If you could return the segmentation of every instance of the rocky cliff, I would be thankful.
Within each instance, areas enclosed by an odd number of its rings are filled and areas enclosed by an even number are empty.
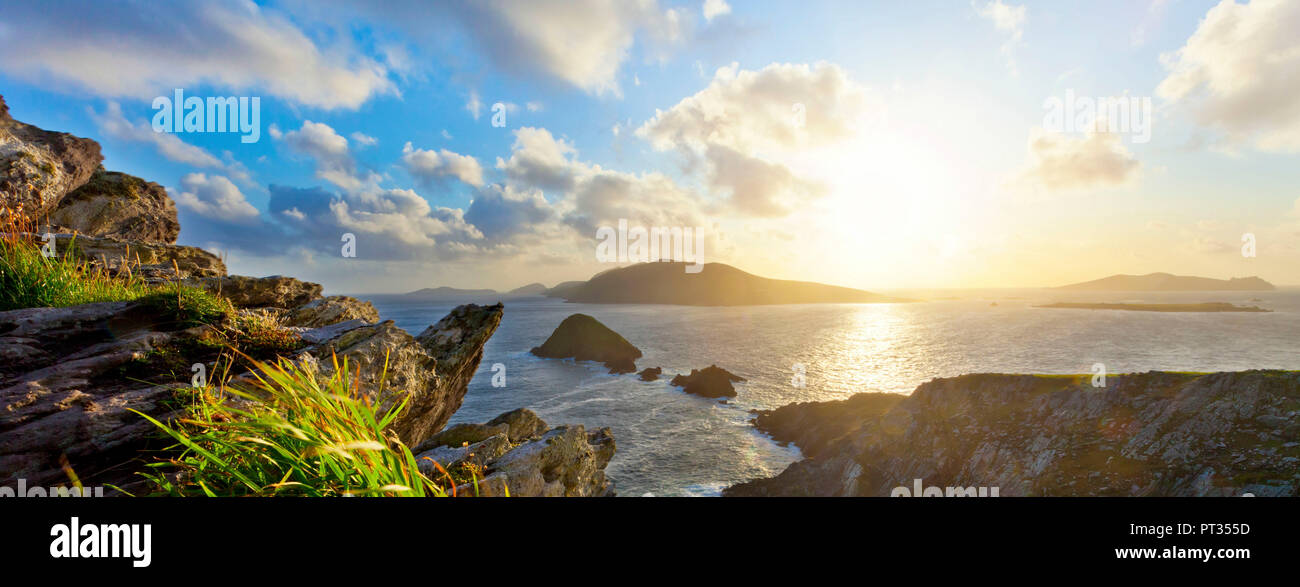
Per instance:
[[[818,444],[824,437],[793,434],[794,443],[812,442],[814,456],[791,465],[778,476],[736,485],[724,491],[725,496],[889,496],[896,486],[911,487],[918,478],[928,487],[999,487],[1001,496],[1229,496],[1249,493],[1259,496],[1294,496],[1300,494],[1300,372],[1261,370],[1206,374],[1152,372],[1108,377],[1106,387],[1093,388],[1088,377],[980,374],[932,380],[888,409],[878,402],[859,406],[857,423],[835,422],[833,411],[812,403],[792,409],[811,431],[824,424],[845,433],[828,444]]]
[[[224,375],[239,377],[248,364],[228,354],[231,347],[258,361],[284,356],[324,374],[345,358],[381,411],[405,399],[408,407],[388,426],[393,435],[413,448],[440,432],[461,404],[488,341],[501,322],[504,306],[462,305],[415,337],[381,318],[370,303],[344,296],[322,297],[322,286],[283,276],[261,277],[229,276],[222,260],[203,249],[174,245],[179,231],[175,205],[160,185],[102,169],[99,145],[93,140],[47,131],[13,120],[0,97],[0,213],[31,217],[41,232],[55,232],[57,253],[98,265],[111,275],[132,275],[150,283],[176,283],[203,288],[228,300],[232,309],[219,320],[197,325],[175,322],[148,302],[108,302],[57,308],[27,308],[0,312],[0,485],[13,486],[19,478],[34,486],[64,486],[72,469],[87,486],[111,484],[129,490],[139,487],[138,471],[161,456],[166,445],[156,428],[131,409],[167,421],[185,406],[176,392],[192,385],[193,364],[203,365],[210,381]],[[488,495],[586,495],[612,495],[612,485],[602,473],[615,447],[608,428],[588,433],[581,426],[548,428],[537,418],[534,428],[514,426],[494,455]],[[218,364],[234,365],[231,373],[215,373]]]

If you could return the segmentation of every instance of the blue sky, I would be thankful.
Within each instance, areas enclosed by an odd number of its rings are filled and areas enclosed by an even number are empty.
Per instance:
[[[1257,274],[1278,283],[1300,283],[1299,165],[1300,113],[1300,60],[1300,12],[1295,1],[908,2],[514,1],[366,4],[294,1],[276,2],[77,3],[14,4],[0,13],[0,90],[18,120],[99,140],[107,167],[158,182],[179,202],[183,243],[222,252],[237,274],[292,274],[343,292],[403,291],[437,285],[504,288],[585,278],[608,267],[594,260],[594,228],[627,218],[634,225],[707,227],[707,258],[773,277],[810,279],[866,288],[1056,285],[1116,273],[1176,272],[1221,277]],[[262,138],[251,145],[228,133],[161,134],[149,130],[152,100],[179,87],[190,96],[258,96]],[[1148,97],[1153,105],[1150,143],[1122,133],[1054,133],[1044,126],[1044,100],[1068,91],[1083,97]],[[358,235],[358,256],[342,259],[337,241],[344,231]],[[788,128],[787,104],[807,107],[807,124]],[[1259,240],[1257,257],[1244,257],[1238,249],[1245,232]],[[507,105],[505,127],[491,125],[495,103]]]

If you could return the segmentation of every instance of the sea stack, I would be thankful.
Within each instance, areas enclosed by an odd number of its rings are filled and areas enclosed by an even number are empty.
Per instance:
[[[581,314],[573,314],[562,321],[552,334],[541,346],[533,348],[530,352],[537,356],[545,358],[573,358],[579,361],[594,361],[603,363],[612,373],[619,374],[635,372],[635,359],[642,357],[641,351],[620,335],[589,315]]]
[[[672,385],[682,387],[685,392],[710,398],[735,397],[736,392],[731,382],[743,382],[745,379],[714,365],[701,369],[693,369],[689,375],[677,375],[671,381]]]

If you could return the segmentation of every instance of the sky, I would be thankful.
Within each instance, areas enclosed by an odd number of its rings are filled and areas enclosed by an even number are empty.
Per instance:
[[[691,227],[704,236],[703,261],[727,263],[759,275],[872,289],[1054,286],[1121,273],[1165,272],[1221,278],[1256,275],[1283,286],[1300,282],[1300,1],[1099,0],[1092,2],[927,1],[524,0],[352,2],[347,0],[90,2],[0,0],[0,91],[18,120],[99,140],[107,167],[163,184],[179,207],[182,243],[222,254],[233,274],[293,276],[322,283],[332,293],[401,292],[436,286],[502,289],[580,279],[618,265],[596,257],[600,227]],[[258,98],[257,133],[156,131],[154,100],[179,91],[190,97]],[[1085,114],[1100,100],[1127,106],[1098,117]],[[344,256],[345,234],[356,256]]]

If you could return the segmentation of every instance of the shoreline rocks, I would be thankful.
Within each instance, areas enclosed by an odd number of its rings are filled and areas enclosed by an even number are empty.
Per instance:
[[[503,414],[484,424],[463,423],[452,426],[432,437],[421,445],[415,456],[421,471],[435,479],[466,464],[471,466],[477,478],[477,495],[484,497],[551,497],[555,496],[592,497],[615,495],[613,484],[603,472],[615,451],[614,439],[608,427],[588,432],[582,425],[551,428],[531,410],[519,409]],[[457,494],[474,495],[476,490],[473,481],[456,486]]]
[[[1254,370],[1204,374],[1153,372],[1110,376],[1104,388],[1092,388],[1089,376],[975,374],[931,380],[880,414],[879,405],[862,410],[857,424],[837,422],[834,406],[795,408],[806,415],[802,426],[825,426],[847,430],[843,436],[796,435],[797,441],[813,441],[816,455],[797,462],[775,477],[738,484],[723,490],[723,496],[889,496],[892,489],[922,478],[926,485],[944,487],[999,487],[1001,496],[1232,496],[1251,493],[1257,496],[1300,496],[1300,371]]]
[[[583,314],[573,314],[563,320],[551,335],[541,346],[535,347],[530,351],[533,355],[545,358],[572,358],[578,361],[593,361],[602,363],[614,374],[635,373],[635,359],[642,357],[641,351],[616,332],[610,329],[591,316]]]

